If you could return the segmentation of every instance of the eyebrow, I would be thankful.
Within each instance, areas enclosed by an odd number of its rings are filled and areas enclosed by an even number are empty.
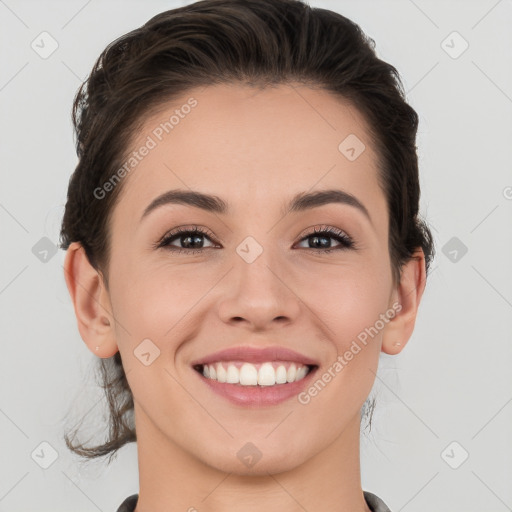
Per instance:
[[[218,196],[201,193],[196,191],[170,190],[155,198],[146,208],[141,217],[141,221],[154,210],[166,204],[182,204],[202,209],[206,211],[221,214],[226,214],[230,211],[228,204]],[[307,210],[324,205],[334,203],[345,204],[354,207],[364,214],[371,223],[371,218],[367,209],[354,195],[341,190],[332,189],[308,193],[300,193],[293,196],[287,207],[282,210],[283,216],[290,212],[298,212]]]

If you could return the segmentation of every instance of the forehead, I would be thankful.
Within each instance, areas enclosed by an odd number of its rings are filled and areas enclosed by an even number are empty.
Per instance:
[[[190,90],[179,99],[160,106],[158,111],[147,117],[134,138],[128,152],[138,152],[137,162],[124,179],[121,205],[126,200],[140,214],[154,197],[170,189],[192,189],[225,197],[230,204],[256,202],[260,204],[275,200],[281,206],[283,197],[314,189],[341,188],[372,203],[378,195],[380,203],[384,200],[377,179],[377,159],[365,120],[354,106],[326,91],[297,84],[281,85],[262,89],[246,85],[224,84]]]

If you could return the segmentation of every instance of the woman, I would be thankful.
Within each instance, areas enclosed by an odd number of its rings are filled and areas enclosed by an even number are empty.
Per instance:
[[[380,352],[398,354],[412,334],[433,250],[431,233],[418,214],[420,193],[415,139],[419,117],[406,102],[396,69],[377,58],[370,41],[354,23],[335,12],[311,8],[299,0],[205,0],[160,14],[107,46],[75,98],[74,114],[79,162],[70,181],[60,243],[66,251],[65,278],[74,306],[81,338],[101,361],[111,416],[110,438],[101,446],[85,447],[65,439],[70,449],[86,457],[111,456],[126,443],[137,441],[140,490],[123,502],[117,512],[174,510],[205,511],[389,511],[382,498],[361,489],[359,451],[360,418],[368,413],[367,397],[375,379]]]

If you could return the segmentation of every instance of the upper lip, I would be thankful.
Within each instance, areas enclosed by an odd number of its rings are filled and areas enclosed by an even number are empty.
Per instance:
[[[238,346],[222,350],[208,355],[192,362],[192,366],[209,364],[221,361],[232,361],[236,360],[245,361],[251,363],[259,363],[275,361],[289,361],[299,363],[305,365],[311,365],[315,366],[319,365],[316,361],[293,350],[287,348],[276,346],[272,346],[261,348],[246,346]]]

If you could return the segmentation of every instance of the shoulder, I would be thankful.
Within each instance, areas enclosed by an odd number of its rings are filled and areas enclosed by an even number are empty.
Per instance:
[[[364,497],[370,509],[374,512],[391,512],[388,506],[376,495],[372,493],[367,491],[363,491]]]
[[[117,510],[116,512],[133,512],[136,506],[138,499],[138,494],[133,494],[125,499]]]

